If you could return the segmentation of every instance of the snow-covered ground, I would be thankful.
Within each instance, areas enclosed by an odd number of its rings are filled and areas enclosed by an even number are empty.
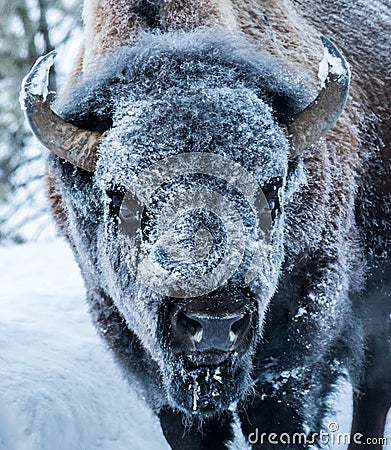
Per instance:
[[[136,398],[134,394],[120,376],[97,336],[89,318],[84,298],[84,288],[77,268],[65,243],[58,241],[51,244],[35,244],[0,249],[0,278],[1,282],[0,305],[0,450],[88,450],[96,449],[109,450],[162,450],[168,448],[158,424],[145,405]]]
[[[58,240],[48,244],[30,244],[16,247],[0,248],[0,450],[7,450],[159,450],[168,449],[156,418],[152,416],[148,409],[123,380],[97,336],[90,321],[84,299],[84,289],[78,270],[70,252],[64,242]],[[336,403],[344,410],[329,420],[339,424],[341,432],[348,432],[351,412],[349,388],[344,385]],[[347,448],[334,446],[334,450]]]

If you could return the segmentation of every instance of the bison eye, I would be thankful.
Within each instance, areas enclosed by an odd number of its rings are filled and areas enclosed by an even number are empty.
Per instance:
[[[279,196],[283,181],[282,177],[273,177],[267,184],[263,186],[262,190],[268,202],[273,221],[275,219],[280,210],[280,200]]]
[[[120,211],[121,205],[125,195],[126,194],[119,189],[115,189],[114,187],[114,189],[106,191],[106,192],[108,196],[111,200],[110,207],[110,213],[114,215],[118,216]]]

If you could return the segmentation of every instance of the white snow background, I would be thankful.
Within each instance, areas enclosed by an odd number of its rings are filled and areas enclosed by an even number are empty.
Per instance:
[[[96,334],[88,314],[83,285],[76,265],[66,244],[59,239],[51,243],[39,243],[0,248],[0,450],[159,450],[168,449],[156,418],[125,382]],[[351,418],[351,393],[347,384],[341,386],[340,393],[333,401],[340,412],[329,420],[339,424],[341,432],[348,432]],[[236,443],[235,448],[246,448],[244,444]],[[386,436],[391,438],[390,422]],[[332,446],[342,450],[344,446]],[[391,449],[390,443],[386,448]]]

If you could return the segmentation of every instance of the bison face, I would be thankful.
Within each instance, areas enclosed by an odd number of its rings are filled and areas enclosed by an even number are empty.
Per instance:
[[[34,132],[52,152],[69,162],[64,164],[57,160],[50,169],[52,176],[60,179],[62,203],[68,220],[67,233],[77,256],[91,298],[103,292],[110,304],[97,300],[91,306],[97,325],[106,324],[101,334],[114,333],[114,341],[124,349],[119,358],[127,358],[127,339],[134,333],[141,343],[144,353],[159,369],[168,404],[187,413],[207,415],[226,408],[246,395],[251,386],[252,353],[262,332],[262,324],[268,304],[275,291],[284,255],[284,208],[298,184],[298,172],[295,164],[289,163],[329,129],[342,111],[349,84],[348,67],[337,49],[325,39],[328,68],[336,67],[324,80],[324,89],[308,107],[308,94],[303,84],[267,56],[254,54],[246,43],[213,33],[200,32],[146,37],[140,46],[120,50],[106,60],[99,75],[88,77],[68,93],[71,99],[60,104],[62,119],[50,109],[43,89],[39,89],[39,79],[47,77],[51,56],[41,59],[24,83],[23,104]],[[123,319],[131,333],[122,334],[111,320],[114,312]]]
[[[270,108],[250,90],[215,90],[207,92],[188,92],[168,108],[166,99],[140,105],[129,105],[118,113],[118,118],[102,144],[93,182],[104,200],[104,216],[98,228],[100,278],[121,314],[159,366],[170,405],[187,413],[210,414],[227,407],[242,397],[251,386],[251,358],[268,303],[275,290],[283,256],[283,228],[289,153],[285,134],[273,116]]]

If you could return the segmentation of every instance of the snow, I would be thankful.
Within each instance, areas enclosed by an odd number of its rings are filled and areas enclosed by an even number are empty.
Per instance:
[[[319,65],[318,77],[321,82],[321,87],[324,88],[326,83],[326,81],[330,74],[337,75],[339,79],[342,79],[349,75],[350,71],[346,61],[344,61],[343,57],[330,41],[323,37],[322,36],[322,40],[324,48],[324,57]]]
[[[49,72],[54,63],[56,56],[56,51],[52,51],[46,55],[38,58],[33,67],[23,80],[20,93],[20,102],[21,108],[24,112],[27,106],[26,105],[29,100],[30,96],[41,96],[45,103],[48,94]]]
[[[0,450],[61,450],[88,449],[121,450],[168,449],[157,420],[121,377],[104,346],[98,338],[90,321],[84,299],[84,287],[70,251],[64,242],[57,240],[52,242],[0,248],[0,275],[1,281],[0,312]],[[335,398],[334,405],[343,405],[343,410],[327,419],[327,423],[338,423],[340,432],[348,432],[351,415],[351,393],[348,384],[341,384],[340,391]],[[239,438],[232,448],[245,449],[244,438]],[[343,450],[347,446],[333,446],[333,449]],[[386,437],[391,435],[389,425]],[[213,376],[220,377],[218,371]]]
[[[61,240],[48,244],[32,244],[16,247],[0,248],[0,276],[2,289],[0,299],[0,450],[57,450],[94,449],[115,450],[168,449],[158,423],[144,403],[136,398],[135,394],[121,377],[96,334],[89,318],[84,298],[84,287],[68,247]]]

